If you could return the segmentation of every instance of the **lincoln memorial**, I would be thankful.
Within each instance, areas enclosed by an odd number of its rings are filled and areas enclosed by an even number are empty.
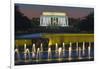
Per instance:
[[[68,15],[66,13],[62,12],[43,12],[41,16],[40,17],[40,26],[54,26],[67,27],[69,26],[68,21]]]

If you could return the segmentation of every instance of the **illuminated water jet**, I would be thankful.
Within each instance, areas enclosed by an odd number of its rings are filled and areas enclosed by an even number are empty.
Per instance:
[[[17,54],[17,59],[19,62],[20,58],[19,51],[16,47],[15,52],[16,56]]]
[[[59,61],[61,61],[62,55],[62,49],[61,46],[58,50],[58,55]]]
[[[71,55],[72,57],[71,53],[72,55],[72,43],[70,41],[69,51],[68,60],[71,60],[72,59]]]
[[[63,56],[65,56],[65,43],[63,43]]]
[[[40,50],[40,54],[42,57],[43,49],[43,44],[41,42]]]
[[[55,54],[57,57],[58,51],[58,44],[56,42],[55,50]]]
[[[24,52],[24,56],[25,62],[30,61],[30,52],[28,48],[26,48],[26,50]],[[28,59],[27,60],[27,58],[28,58]]]
[[[84,57],[85,53],[85,42],[83,42],[82,50],[82,54]]]
[[[76,54],[78,57],[78,42],[76,42]]]
[[[88,59],[92,58],[91,57],[91,43],[89,41],[88,52]]]
[[[37,63],[39,61],[40,57],[40,48],[37,48],[36,59]]]
[[[48,60],[49,62],[52,56],[51,51],[51,47],[49,47],[48,50]]]
[[[78,58],[81,59],[82,59],[81,54],[81,47],[79,47],[79,54]]]
[[[33,44],[32,49],[32,58],[35,58],[36,54],[35,56],[36,51],[35,44]]]

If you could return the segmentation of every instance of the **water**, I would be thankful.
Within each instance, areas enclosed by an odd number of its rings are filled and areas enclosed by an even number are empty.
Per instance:
[[[58,44],[56,42],[55,51],[55,55],[58,56],[57,53],[58,55]]]
[[[59,61],[61,61],[62,53],[62,49],[61,46],[58,50],[58,55]]]
[[[24,52],[26,49],[26,42],[24,45]]]
[[[27,57],[26,50],[26,42],[24,45],[24,58],[26,61],[26,55]],[[25,41],[26,41],[26,40],[25,39]]]
[[[33,42],[32,51],[32,58],[35,58],[36,54],[35,55],[36,51],[35,44]]]
[[[40,61],[45,62],[43,61],[47,62],[45,61],[52,62],[56,62],[67,61],[65,60],[69,61],[73,61],[75,59],[76,60],[80,60],[89,59],[89,61],[92,57],[93,59],[93,52],[91,48],[93,48],[91,46],[91,42],[89,42],[89,46],[85,48],[85,42],[83,42],[82,47],[78,45],[80,44],[77,42],[76,43],[76,47],[75,45],[76,49],[72,49],[72,43],[70,42],[68,49],[68,51],[66,46],[65,48],[65,43],[63,42],[61,47],[58,47],[58,43],[55,44],[55,49],[53,50],[51,50],[51,46],[48,46],[48,49],[44,51],[43,45],[41,42],[40,47],[36,48],[36,46],[33,42],[32,48],[32,52],[29,48],[28,50],[27,46],[25,42],[23,49],[24,47],[24,52],[20,52],[18,48],[15,49],[16,61],[19,63],[22,61],[24,61],[24,63],[30,63],[28,62],[33,63],[40,63]],[[84,57],[83,54],[83,50],[84,52]],[[19,61],[20,59],[21,61]],[[68,59],[65,59],[66,58]]]
[[[35,52],[36,52],[35,44],[33,42],[32,51]]]
[[[83,57],[85,54],[85,42],[83,42],[83,44],[82,49],[83,47],[82,52]]]
[[[37,48],[36,59],[37,63],[40,59],[40,48]]]
[[[78,42],[76,42],[76,54],[78,57]]]
[[[79,60],[82,59],[81,54],[81,47],[79,47],[79,57],[78,55]]]
[[[41,42],[40,50],[40,54],[42,57],[43,49],[43,44]]]
[[[48,60],[49,62],[52,57],[51,48],[51,47],[49,47],[48,50]]]
[[[18,62],[20,60],[20,56],[19,51],[16,47],[15,52]]]
[[[91,43],[89,41],[88,52],[88,59],[92,58],[91,57]]]
[[[65,56],[65,43],[63,43],[63,56]]]
[[[71,53],[72,55],[72,43],[70,41],[69,52],[68,60],[71,60],[72,59],[71,55],[72,57]]]
[[[24,52],[24,56],[25,62],[31,61],[30,60],[30,52],[28,48],[26,48]]]

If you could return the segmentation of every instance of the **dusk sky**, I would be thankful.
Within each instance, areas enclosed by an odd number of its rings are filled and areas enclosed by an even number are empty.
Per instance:
[[[69,16],[67,17],[77,18],[81,18],[88,15],[89,14],[95,11],[94,10],[93,8],[88,8],[80,7],[82,8],[78,7],[74,7],[60,6],[53,6],[41,5],[27,4],[14,4],[17,5],[19,7],[20,11],[21,12],[25,15],[23,16],[27,16],[30,20],[31,19],[34,17],[40,17],[40,15],[41,15],[43,11],[56,12],[64,12]]]

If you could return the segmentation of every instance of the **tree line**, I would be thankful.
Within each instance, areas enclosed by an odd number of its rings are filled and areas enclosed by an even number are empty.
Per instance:
[[[35,29],[39,29],[42,30],[42,28],[40,28],[39,24],[40,26],[40,18],[34,18],[30,19],[26,16],[24,16],[24,14],[20,12],[20,10],[18,6],[15,6],[15,33],[23,33],[27,32],[25,33],[33,32],[33,33],[38,31],[35,31]],[[77,31],[77,32],[82,33],[80,32],[87,33],[94,33],[94,14],[92,11],[91,13],[81,19],[77,19],[71,18],[68,19],[69,21],[70,28]],[[65,28],[66,31],[70,29]],[[71,33],[73,33],[72,31]]]

